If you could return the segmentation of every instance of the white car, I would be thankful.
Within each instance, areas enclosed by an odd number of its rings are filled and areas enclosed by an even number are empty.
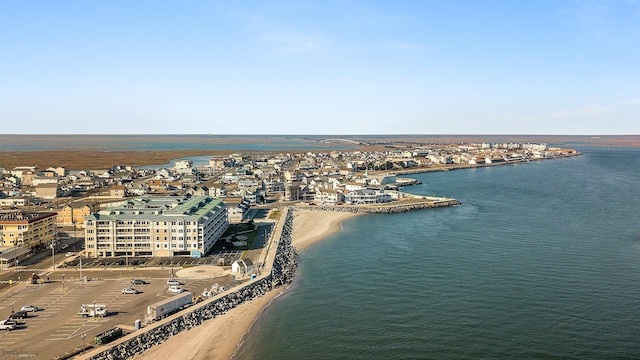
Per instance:
[[[68,252],[64,255],[68,257],[75,255],[75,253],[73,252]]]
[[[122,294],[136,294],[139,292],[134,288],[129,287],[127,288],[123,288],[122,290]]]
[[[4,320],[0,321],[0,330],[5,330],[7,331],[12,330],[16,328],[16,323],[15,321],[7,320]]]
[[[32,305],[24,305],[26,306],[22,306],[21,311],[30,312],[36,312],[40,310],[42,310],[36,306]]]
[[[168,291],[174,293],[180,293],[184,292],[184,289],[179,286],[169,286]]]
[[[171,279],[167,281],[167,285],[172,286],[176,286],[183,285],[185,284],[175,279]]]

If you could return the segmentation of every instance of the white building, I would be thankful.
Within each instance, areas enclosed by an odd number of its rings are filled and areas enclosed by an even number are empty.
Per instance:
[[[207,196],[179,197],[145,196],[126,201],[118,207],[106,209],[87,217],[85,223],[85,239],[87,256],[93,257],[144,256],[202,256],[211,250],[214,244],[228,227],[227,205],[221,200]]]
[[[348,192],[345,196],[346,203],[351,204],[372,204],[390,202],[392,198],[390,194],[385,193],[381,190],[365,189],[361,189]]]
[[[340,203],[344,201],[344,195],[341,193],[334,190],[326,189],[320,189],[315,192],[314,199],[315,202],[321,204],[335,204]]]
[[[193,162],[190,160],[177,160],[174,165],[175,169],[180,170],[189,169],[193,167]]]
[[[239,259],[233,262],[232,265],[232,272],[235,273],[240,274],[242,275],[247,274],[253,270],[254,269],[254,265],[250,258],[245,258],[243,259]]]

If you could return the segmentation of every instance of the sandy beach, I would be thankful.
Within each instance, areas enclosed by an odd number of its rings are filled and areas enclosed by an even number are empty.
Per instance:
[[[155,346],[141,355],[134,357],[136,359],[150,360],[160,358],[176,359],[213,360],[226,360],[231,358],[244,337],[263,310],[284,290],[279,289],[271,292],[264,296],[242,304],[223,315],[207,321],[197,328],[178,334],[159,346]],[[301,251],[329,236],[341,230],[342,221],[358,215],[353,213],[300,210],[296,210],[294,216],[292,240],[295,247]]]

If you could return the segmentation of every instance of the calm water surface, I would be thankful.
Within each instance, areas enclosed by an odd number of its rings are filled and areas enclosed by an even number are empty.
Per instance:
[[[627,148],[585,148],[584,156],[516,165],[416,175],[425,184],[404,189],[418,194],[454,196],[464,204],[457,207],[390,215],[366,215],[345,222],[343,231],[304,251],[298,275],[290,290],[265,311],[250,333],[236,359],[636,359],[640,356],[640,150]]]

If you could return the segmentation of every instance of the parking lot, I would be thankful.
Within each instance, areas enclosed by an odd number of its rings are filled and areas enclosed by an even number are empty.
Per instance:
[[[82,268],[117,268],[125,266],[145,267],[172,266],[180,267],[185,266],[210,265],[229,265],[234,261],[239,258],[243,251],[228,250],[219,252],[214,255],[201,258],[169,257],[159,257],[155,258],[143,257],[137,257],[97,258],[82,258]],[[62,268],[80,268],[80,256],[74,256],[69,258],[63,264],[58,267]]]
[[[183,288],[198,297],[206,289],[210,290],[214,287],[227,289],[237,284],[232,276],[220,271],[213,275],[202,276],[203,271],[197,266],[224,266],[227,270],[236,259],[248,257],[256,261],[264,249],[267,231],[260,234],[250,250],[217,250],[211,255],[202,258],[176,257],[150,258],[146,257],[94,258],[81,257],[75,252],[81,249],[81,244],[72,240],[64,242],[66,249],[57,249],[55,253],[44,251],[20,263],[19,267],[0,273],[0,319],[6,319],[13,311],[19,311],[23,305],[34,305],[44,310],[30,313],[28,318],[18,320],[18,327],[12,331],[0,331],[0,360],[59,358],[95,342],[96,335],[117,327],[133,332],[136,319],[144,322],[148,306],[175,295],[168,290],[167,280],[182,269],[190,274],[179,278],[184,284]],[[82,304],[94,304],[105,304],[109,315],[105,317],[85,317],[78,315]],[[131,278],[146,280],[145,285],[130,285]],[[135,294],[123,294],[122,289],[132,287],[140,292]],[[36,274],[40,276],[37,284],[31,284],[31,278]]]
[[[18,321],[18,329],[0,332],[0,358],[4,360],[24,358],[41,359],[51,359],[93,342],[96,335],[117,326],[127,329],[133,329],[136,319],[144,322],[147,306],[174,295],[168,291],[167,281],[170,273],[165,269],[143,270],[138,269],[96,270],[88,269],[83,275],[92,280],[85,282],[75,273],[68,273],[66,279],[62,280],[62,274],[53,274],[50,282],[37,285],[27,285],[23,283],[16,287],[4,291],[0,297],[0,318],[6,318],[11,312],[11,305],[17,312],[23,305],[35,305],[44,310],[29,313],[29,318]],[[209,288],[213,285],[228,286],[233,280],[229,275],[211,279],[180,279],[186,284],[182,287],[198,297],[205,288]],[[106,304],[108,312],[106,317],[83,317],[77,314],[82,304],[94,304]],[[130,278],[141,278],[147,281],[145,285],[130,285]],[[122,288],[133,287],[140,292],[136,294],[122,294]]]

